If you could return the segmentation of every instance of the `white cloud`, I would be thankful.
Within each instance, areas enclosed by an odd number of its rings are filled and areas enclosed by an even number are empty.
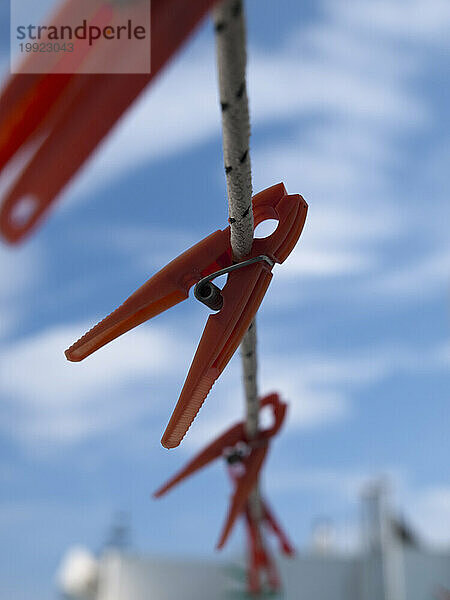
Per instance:
[[[263,353],[260,363],[260,388],[262,396],[275,390],[290,404],[285,426],[285,435],[294,434],[300,430],[309,430],[334,424],[349,417],[351,413],[349,396],[338,385],[343,376],[342,365],[335,364],[333,358],[320,356],[312,358],[301,355],[293,356],[278,355],[274,357]],[[201,413],[184,440],[182,449],[201,447],[233,423],[243,418],[243,396],[239,360],[237,356],[215,385],[211,396],[202,408]]]
[[[384,481],[387,486],[387,504],[393,515],[405,515],[412,527],[418,533],[419,541],[431,546],[448,548],[450,536],[450,487],[445,485],[420,485],[413,482],[405,470],[396,466],[367,466],[333,469],[317,467],[312,468],[307,466],[300,469],[273,468],[270,472],[270,486],[272,493],[279,494],[313,493],[328,498],[326,505],[330,515],[337,514],[333,521],[333,526],[336,530],[335,542],[337,547],[342,548],[343,542],[348,543],[348,525],[354,534],[351,546],[353,550],[360,541],[360,529],[359,508],[365,489],[374,482]],[[350,523],[342,519],[342,510],[335,511],[337,506],[341,507],[342,503],[352,507],[352,518]]]
[[[403,347],[383,347],[364,349],[343,356],[302,354],[277,354],[263,353],[260,357],[260,389],[262,394],[276,391],[289,403],[289,410],[283,435],[295,435],[300,431],[333,426],[353,416],[352,398],[361,388],[368,387],[396,374],[413,372],[417,375],[446,369],[442,346],[425,350],[416,351]],[[182,449],[198,448],[204,445],[231,424],[242,418],[243,408],[240,367],[237,356],[218,381],[183,443]]]
[[[394,482],[396,487],[403,487],[404,475],[398,468],[384,467],[376,469],[367,466],[331,469],[319,467],[286,468],[285,467],[270,468],[270,492],[281,496],[287,494],[298,497],[312,494],[316,500],[310,516],[317,521],[317,517],[328,516],[326,520],[329,526],[330,542],[330,551],[352,553],[359,552],[363,543],[363,532],[361,527],[360,508],[363,493],[367,486],[381,480]]]
[[[406,233],[409,225],[390,192],[389,169],[398,165],[401,134],[423,128],[430,119],[427,109],[419,96],[411,93],[407,82],[417,64],[403,51],[393,50],[380,43],[380,39],[362,35],[357,26],[349,30],[344,18],[331,12],[320,26],[313,26],[291,41],[290,47],[297,57],[297,63],[309,65],[317,77],[317,95],[307,107],[307,115],[320,115],[301,129],[296,127],[291,133],[268,147],[257,147],[253,159],[256,188],[262,188],[272,183],[273,174],[285,181],[290,192],[301,192],[310,205],[306,226],[299,244],[280,272],[280,277],[322,278],[352,276],[358,281],[374,275],[383,263],[383,245]],[[314,92],[314,76],[296,80],[291,72],[292,94],[301,84],[299,105]],[[348,287],[349,296],[357,289]]]
[[[300,430],[308,430],[318,428],[341,421],[349,416],[349,408],[346,396],[332,391],[332,381],[322,387],[326,389],[321,389],[308,381],[300,383],[295,377],[285,378],[281,375],[276,377],[263,377],[261,388],[265,392],[276,391],[289,400],[289,410],[284,430],[286,435],[294,434]],[[243,411],[244,400],[240,380],[229,374],[220,384],[216,383],[214,390],[208,398],[200,413],[183,442],[181,450],[189,452],[193,449],[201,448],[221,433],[228,427],[244,418]],[[263,416],[263,423],[267,417]]]
[[[352,397],[360,388],[369,387],[394,375],[413,372],[417,375],[444,370],[446,366],[442,359],[442,347],[416,350],[404,347],[378,347],[362,349],[343,355],[311,355],[311,353],[294,355],[263,355],[261,364],[263,390],[278,390],[289,403],[289,417],[286,431],[294,433],[300,429],[315,427],[335,423],[352,415]]]
[[[406,206],[408,200],[392,188],[391,172],[406,160],[402,136],[418,133],[431,125],[434,117],[421,95],[413,90],[411,82],[426,69],[425,55],[402,43],[404,34],[394,26],[402,14],[402,24],[413,37],[428,4],[414,1],[410,15],[394,3],[386,3],[386,11],[382,11],[379,4],[363,2],[342,5],[328,4],[325,19],[292,38],[290,48],[297,54],[299,64],[316,65],[317,73],[325,65],[337,75],[322,78],[320,91],[323,97],[313,102],[320,116],[300,129],[296,128],[269,147],[256,147],[253,157],[256,188],[270,185],[273,174],[285,181],[290,192],[301,192],[310,205],[306,226],[299,244],[277,275],[278,296],[293,304],[312,289],[309,278],[347,277],[346,298],[361,301],[361,295],[368,299],[383,296],[411,301],[443,291],[448,285],[449,264],[447,234],[433,223],[448,221],[448,211],[440,216],[437,207],[446,200],[437,197],[424,218],[423,207]],[[442,49],[447,42],[436,34],[443,29],[441,22],[450,23],[447,9],[438,1],[430,10],[425,28],[417,37],[426,39]],[[401,265],[393,249],[400,239],[414,248]],[[416,238],[434,240],[432,250],[417,245]],[[291,283],[295,277],[304,284],[297,291],[281,285]],[[310,94],[310,79],[305,77],[302,98]],[[370,92],[374,104],[358,91],[358,84]],[[338,99],[341,93],[347,94],[341,106]],[[329,109],[321,111],[327,101]],[[311,106],[309,116],[315,116]]]
[[[365,215],[348,202],[342,203],[334,196],[334,201],[325,201],[317,204],[311,203],[306,224],[299,243],[283,266],[277,270],[277,276],[284,279],[295,279],[304,281],[305,277],[309,278],[340,277],[344,275],[361,276],[376,269],[380,261],[376,249],[379,243],[389,238],[402,227],[392,208],[387,210],[389,218],[368,206]]]
[[[363,26],[369,30],[378,32],[384,35],[388,34],[395,38],[404,37],[416,43],[420,40],[433,44],[446,44],[448,40],[448,25],[450,21],[450,6],[446,0],[402,0],[394,2],[387,0],[379,0],[375,2],[364,0],[359,2],[345,3],[328,2],[329,9],[333,11],[337,17],[343,19],[346,23],[360,27]]]
[[[30,447],[42,446],[54,452],[62,444],[75,444],[89,437],[102,435],[145,418],[155,419],[153,435],[160,435],[183,380],[195,343],[189,323],[182,330],[163,328],[154,324],[135,329],[81,363],[69,363],[62,352],[89,327],[84,322],[44,331],[10,345],[2,350],[0,373],[0,390],[8,408],[1,426],[20,443]],[[260,386],[261,392],[278,391],[289,403],[289,415],[286,425],[286,436],[299,431],[336,424],[352,416],[352,397],[358,390],[402,371],[429,372],[446,368],[444,349],[440,347],[419,352],[399,347],[382,347],[363,350],[343,356],[301,354],[293,355],[263,353],[261,357]],[[201,446],[242,416],[242,393],[239,359],[237,355],[217,382],[183,444],[184,449]]]
[[[76,231],[78,241],[81,237],[86,244],[92,246],[93,250],[102,244],[110,251],[116,250],[122,259],[126,258],[133,268],[140,272],[145,271],[149,276],[156,272],[188,248],[198,242],[193,233],[175,225],[171,227],[154,227],[146,225],[112,225],[108,224],[107,228],[101,230],[97,227],[86,227]]]
[[[441,349],[438,352],[438,357],[443,361],[441,362],[445,365],[450,366],[450,342],[447,342],[449,343],[443,345]]]
[[[11,333],[21,317],[21,311],[26,295],[45,275],[45,256],[41,245],[35,240],[31,240],[20,246],[10,247],[0,240],[0,309],[2,316],[0,320],[0,338]],[[0,199],[5,194],[26,162],[31,152],[31,147],[28,150],[19,154],[0,174]]]
[[[286,470],[275,470],[271,475],[271,487],[274,491],[279,492],[313,491],[323,493],[333,493],[334,496],[342,496],[348,501],[355,502],[369,478],[367,471],[363,469],[359,470],[347,470],[316,469],[304,468],[306,469]]]
[[[182,342],[174,334],[157,327],[140,327],[117,342],[108,346],[82,363],[69,363],[64,356],[64,350],[89,328],[85,323],[51,329],[11,345],[3,350],[0,377],[2,395],[10,400],[10,405],[19,415],[14,418],[18,425],[13,434],[26,444],[47,443],[56,445],[76,442],[86,437],[114,430],[126,423],[134,422],[144,415],[151,415],[160,410],[162,405],[158,383],[158,377],[169,379],[173,372],[182,371],[179,362],[183,362]],[[145,386],[145,394],[131,392],[139,386]],[[5,423],[7,432],[11,434],[10,423]]]
[[[0,326],[0,341],[3,336],[9,335],[21,318],[25,297],[34,287],[39,279],[45,276],[44,259],[41,248],[35,241],[17,249],[13,249],[0,244],[0,309],[1,313]]]
[[[450,486],[440,485],[434,486],[427,486],[409,494],[409,505],[407,511],[409,516],[413,519],[413,523],[417,526],[419,533],[424,540],[434,545],[440,546],[449,547],[450,533]]]
[[[149,161],[162,160],[175,154],[179,154],[220,133],[220,115],[215,84],[215,70],[214,55],[209,47],[207,52],[202,49],[191,54],[190,58],[180,57],[146,90],[109,135],[78,179],[71,186],[71,198],[76,200],[83,196],[91,196],[97,188],[126,175]]]
[[[269,54],[255,48],[249,48],[249,84],[252,120],[255,127],[282,120],[321,114],[326,117],[331,114],[366,121],[381,127],[401,125],[412,121],[423,122],[427,115],[422,104],[390,76],[388,86],[385,80],[371,77],[371,65],[390,69],[401,61],[390,54],[387,62],[386,51],[379,43],[361,44],[354,50],[355,39],[343,31],[337,17],[331,16],[319,36],[327,40],[327,46],[317,43],[317,36],[302,28],[290,37],[302,42],[288,44]],[[180,56],[144,94],[122,120],[73,189],[76,195],[91,193],[94,188],[150,160],[160,160],[183,151],[220,134],[220,116],[217,97],[214,50],[212,44],[201,44]],[[356,56],[365,56],[365,74],[353,72],[350,67]],[[346,43],[351,52],[341,51]]]
[[[414,298],[420,300],[448,290],[450,281],[450,249],[444,246],[422,255],[416,256],[414,260],[398,266],[393,266],[385,273],[380,273],[371,281],[362,287],[362,292],[371,295],[394,296],[397,300]]]

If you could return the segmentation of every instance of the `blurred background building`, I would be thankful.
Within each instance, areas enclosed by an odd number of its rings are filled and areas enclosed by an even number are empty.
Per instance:
[[[268,599],[277,597],[290,600],[448,600],[450,596],[450,549],[438,551],[426,547],[416,536],[410,524],[396,515],[389,503],[389,495],[384,482],[378,481],[365,489],[361,499],[361,544],[356,552],[344,552],[333,544],[333,524],[328,521],[318,522],[313,529],[310,549],[300,550],[293,559],[277,558],[283,583],[283,592],[279,595],[267,594]],[[87,551],[80,548],[70,549],[63,560],[57,578],[60,593],[68,600],[211,600],[233,598],[245,598],[245,561],[205,561],[189,558],[165,559],[137,554],[123,547],[124,530],[121,524],[113,527],[116,546],[110,544],[96,558]]]

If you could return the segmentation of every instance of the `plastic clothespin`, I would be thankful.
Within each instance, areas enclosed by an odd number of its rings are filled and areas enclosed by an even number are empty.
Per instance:
[[[58,53],[55,59],[52,54],[45,55],[47,60],[43,59],[42,53],[30,52],[19,67],[19,71],[11,76],[4,86],[0,99],[0,170],[4,167],[7,163],[53,110],[65,89],[76,76],[77,69],[83,62],[87,54],[95,52],[97,43],[90,44],[79,40],[76,53]],[[58,28],[75,23],[80,15],[89,16],[89,25],[104,26],[110,22],[114,13],[112,4],[106,0],[68,0],[61,4],[54,15],[49,19],[48,26]],[[87,78],[78,76],[78,81],[86,82]],[[45,69],[49,72],[42,73],[36,72],[40,69]]]
[[[263,516],[263,520],[267,527],[271,530],[273,534],[277,536],[280,546],[280,550],[284,555],[292,557],[295,553],[294,549],[280,525],[275,518],[266,501],[262,500],[262,504]]]
[[[272,410],[274,421],[270,428],[260,431],[255,439],[249,440],[246,434],[244,422],[239,423],[232,427],[210,444],[162,487],[155,492],[154,496],[158,498],[165,494],[180,482],[206,466],[216,459],[222,457],[226,458],[230,466],[238,461],[242,474],[235,474],[230,467],[235,483],[235,488],[226,520],[217,545],[218,550],[223,547],[239,515],[243,513],[247,504],[249,497],[257,482],[259,474],[267,454],[270,439],[278,433],[284,421],[287,408],[286,403],[282,402],[277,394],[271,394],[264,397],[260,403],[261,409],[269,406]],[[265,507],[263,511],[263,516],[270,523],[274,523],[272,515]],[[271,528],[278,531],[280,527],[276,525]]]
[[[58,195],[125,111],[161,70],[217,0],[151,0],[151,74],[87,74],[73,73],[75,65],[71,65],[70,73],[30,74],[24,62],[23,72],[11,76],[0,97],[0,172],[10,160],[20,153],[27,157],[22,169],[16,177],[3,200],[0,210],[0,233],[9,243],[18,243],[38,224]],[[52,20],[52,24],[64,24],[78,14],[83,14],[82,7],[93,7],[93,0],[67,0]],[[96,1],[99,9],[93,16],[94,20],[106,16],[105,9],[120,10],[117,0]],[[19,213],[22,201],[28,203],[25,217]],[[28,61],[37,60],[31,56]]]
[[[259,594],[262,589],[260,577],[261,572],[265,572],[268,584],[272,592],[278,592],[281,587],[281,583],[276,564],[269,550],[264,541],[261,531],[262,526],[267,524],[267,518],[263,515],[262,521],[259,522],[253,518],[249,506],[247,506],[244,513],[247,535],[248,557],[248,591],[253,594]],[[282,545],[282,553],[290,557],[294,556],[295,553],[293,548],[289,543],[284,533],[278,530],[287,543]]]
[[[284,185],[280,183],[257,194],[253,199],[255,226],[267,219],[275,219],[279,221],[277,228],[269,237],[254,240],[252,251],[245,261],[233,265],[229,228],[213,233],[175,259],[143,285],[116,310],[92,329],[66,351],[67,358],[72,361],[80,361],[117,337],[187,298],[191,287],[196,284],[196,297],[218,312],[209,317],[177,404],[162,438],[163,447],[172,448],[178,446],[195,418],[211,388],[233,355],[256,313],[272,279],[272,269],[275,263],[282,263],[294,248],[301,234],[306,219],[307,205],[300,195],[287,195]],[[212,278],[224,273],[228,273],[227,282],[221,291],[211,283]]]
[[[165,484],[155,492],[154,496],[159,498],[181,482],[220,457],[227,459],[230,475],[235,487],[231,502],[231,506],[217,548],[222,548],[238,516],[244,516],[247,535],[248,557],[248,588],[251,593],[261,592],[260,572],[265,571],[269,585],[274,592],[280,588],[280,581],[275,563],[264,543],[260,528],[264,526],[269,529],[278,537],[282,553],[292,557],[295,551],[275,519],[265,500],[261,498],[260,519],[256,520],[252,515],[249,499],[250,493],[254,488],[268,449],[269,440],[277,434],[283,424],[288,406],[280,400],[278,394],[269,394],[260,401],[260,408],[271,407],[273,415],[273,425],[269,428],[260,431],[256,439],[250,441],[246,434],[244,422],[239,423],[230,428],[210,444]]]
[[[278,538],[281,552],[286,555],[292,557],[295,553],[293,548],[280,526],[275,519],[265,500],[260,495],[259,500],[258,514],[254,515],[249,500],[246,501],[243,511],[247,534],[248,560],[248,591],[252,594],[258,594],[262,591],[260,573],[265,572],[268,585],[272,592],[279,592],[281,585],[276,564],[264,542],[262,531],[263,525],[270,529]],[[241,478],[247,476],[235,468],[236,462],[238,467],[242,462],[244,454],[241,449],[237,448],[234,455],[229,453],[229,473],[236,486],[240,485]]]
[[[247,577],[248,585],[248,592],[251,594],[260,594],[262,590],[260,575],[261,571],[266,571],[267,581],[272,592],[278,592],[281,587],[280,579],[276,565],[269,551],[264,543],[260,528],[260,524],[252,517],[248,506],[245,511],[245,523],[247,534],[247,540],[248,556],[247,560],[248,566],[248,573]]]

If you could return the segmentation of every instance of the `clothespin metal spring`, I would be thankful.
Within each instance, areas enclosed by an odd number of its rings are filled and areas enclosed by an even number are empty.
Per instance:
[[[271,269],[276,263],[266,255],[260,255],[255,257],[236,263],[213,273],[201,279],[194,287],[194,297],[198,300],[214,311],[219,311],[223,306],[223,301],[222,290],[211,282],[218,277],[229,273],[235,270],[251,265],[255,263],[264,261],[268,263]]]

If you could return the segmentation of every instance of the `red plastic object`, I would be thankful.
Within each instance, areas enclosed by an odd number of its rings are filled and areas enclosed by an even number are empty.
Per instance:
[[[267,453],[270,439],[277,434],[283,424],[288,406],[280,400],[278,394],[270,394],[261,399],[260,408],[271,407],[274,419],[272,427],[259,432],[256,439],[250,441],[245,432],[245,423],[239,423],[229,429],[209,445],[159,489],[155,492],[154,497],[161,497],[182,481],[220,457],[225,457],[228,461],[230,474],[235,486],[230,507],[217,548],[223,547],[238,517],[244,516],[248,543],[248,586],[251,593],[261,592],[260,572],[265,570],[269,586],[275,591],[279,589],[280,583],[275,563],[264,544],[261,528],[262,524],[278,537],[282,554],[293,556],[294,550],[265,501],[261,498],[261,518],[257,521],[253,518],[249,500],[250,494],[256,484]]]
[[[189,428],[213,385],[233,355],[256,313],[272,279],[271,266],[263,261],[229,273],[227,281],[222,291],[223,307],[219,312],[209,317],[177,404],[162,439],[163,446],[170,448],[178,446]],[[80,361],[101,347],[129,330],[187,298],[191,287],[202,278],[232,264],[232,256],[230,244],[230,230],[227,228],[212,234],[182,254],[149,280],[131,296],[115,311],[87,333],[66,351],[67,358],[72,361]],[[287,195],[284,185],[280,183],[254,196],[253,202],[255,226],[267,219],[276,219],[280,222],[274,233],[264,239],[255,239],[249,258],[265,255],[277,263],[282,263],[294,248],[301,234],[306,219],[307,205],[300,195]]]
[[[31,156],[3,201],[0,211],[0,232],[8,242],[17,243],[23,240],[42,218],[58,195],[125,111],[160,71],[214,4],[218,0],[151,0],[151,74],[50,74],[46,75],[20,74],[11,77],[0,98],[0,170],[20,151],[30,150]],[[69,0],[55,18],[55,22],[63,22],[65,14],[76,10],[80,0]],[[18,207],[25,197],[32,200],[32,209],[24,220],[16,217]]]
[[[36,130],[45,116],[49,114],[58,99],[74,75],[70,73],[48,74],[34,74],[29,72],[29,67],[39,60],[39,53],[30,53],[22,64],[23,73],[13,74],[7,82],[0,97],[0,168],[1,170],[19,149]],[[50,25],[59,26],[72,21],[78,14],[85,14],[93,0],[80,0],[76,2],[71,0],[63,3],[56,14],[49,21]]]
[[[236,447],[240,443],[249,444],[250,442],[247,436],[244,423],[240,422],[230,428],[209,445],[193,459],[181,470],[153,494],[156,498],[161,497],[178,484],[223,455],[226,450]],[[284,421],[287,408],[287,404],[281,401],[278,394],[274,393],[262,398],[260,402],[260,408],[271,407],[274,420],[273,424],[270,428],[258,431],[258,437],[256,441],[264,447],[269,440],[278,433]]]
[[[261,513],[257,519],[252,513],[250,503],[246,502],[243,512],[247,534],[248,560],[247,558],[248,570],[247,580],[248,584],[248,593],[258,595],[262,592],[261,575],[265,573],[267,583],[271,592],[279,592],[281,588],[281,582],[276,564],[267,546],[264,541],[263,526],[271,530],[279,539],[281,553],[290,557],[294,556],[295,552],[292,546],[271,512],[265,500],[260,497],[260,507]],[[231,465],[229,468],[231,478],[237,485],[240,479]]]
[[[260,573],[265,571],[269,587],[272,592],[276,592],[280,591],[281,583],[276,565],[267,547],[264,543],[261,528],[261,523],[252,518],[248,505],[245,511],[245,523],[247,532],[248,562],[248,590],[250,594],[259,595],[262,590]]]

